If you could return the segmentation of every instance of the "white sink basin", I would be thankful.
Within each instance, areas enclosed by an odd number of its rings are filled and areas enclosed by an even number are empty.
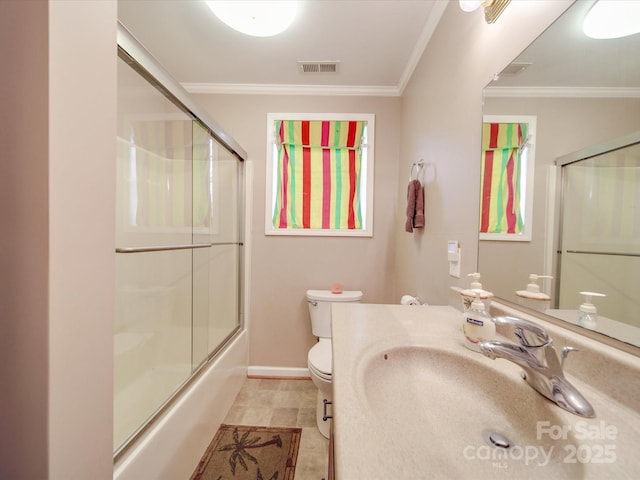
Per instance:
[[[485,479],[640,479],[640,458],[637,452],[637,440],[640,436],[640,384],[637,358],[609,352],[581,337],[571,337],[568,344],[581,348],[569,362],[586,362],[576,365],[588,376],[568,378],[594,407],[597,417],[587,419],[565,411],[532,389],[521,377],[521,367],[503,359],[492,360],[465,348],[460,330],[460,313],[450,307],[411,307],[383,305],[351,304],[332,306],[333,348],[333,422],[335,471],[337,480],[408,480],[466,478]],[[558,331],[545,323],[553,338],[559,338]],[[581,378],[594,378],[594,385],[586,384]],[[509,448],[494,445],[494,443],[509,442]],[[612,360],[602,361],[605,354]]]
[[[430,471],[434,459],[448,465],[447,471],[451,478],[464,478],[472,465],[475,478],[492,478],[502,471],[508,476],[518,476],[530,471],[535,475],[549,475],[553,478],[583,478],[584,464],[562,462],[567,453],[563,448],[564,441],[552,440],[547,434],[538,436],[538,422],[547,422],[539,425],[563,425],[556,411],[558,407],[538,395],[522,380],[494,369],[489,360],[479,356],[475,359],[430,347],[416,345],[400,346],[376,351],[370,350],[362,358],[356,374],[360,400],[371,422],[378,424],[381,430],[396,429],[401,434],[389,444],[395,455],[407,458],[422,471]],[[406,443],[401,439],[420,439]]]

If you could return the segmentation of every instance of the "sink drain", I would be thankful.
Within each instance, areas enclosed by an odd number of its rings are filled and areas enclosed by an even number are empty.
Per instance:
[[[488,430],[483,433],[483,437],[486,443],[491,446],[502,449],[508,449],[511,447],[512,443],[506,436],[496,431]]]

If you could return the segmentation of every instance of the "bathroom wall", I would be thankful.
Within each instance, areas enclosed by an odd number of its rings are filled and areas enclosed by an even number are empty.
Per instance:
[[[2,360],[0,364],[0,410],[2,416],[0,442],[0,478],[20,478],[21,471],[30,478],[46,478],[48,467],[47,457],[48,335],[47,315],[48,311],[48,188],[47,183],[48,161],[48,110],[47,103],[48,87],[47,68],[48,25],[47,6],[45,2],[28,2],[20,8],[18,2],[3,3],[0,18],[0,57],[3,63],[0,93],[0,144],[2,148],[2,173],[0,177],[0,290],[0,350]],[[35,141],[33,132],[38,132],[42,141]],[[43,454],[32,455],[35,450]]]
[[[49,444],[50,478],[104,478],[107,472],[112,473],[112,410],[114,287],[114,267],[115,143],[116,107],[115,5],[110,2],[76,2],[72,0],[49,2],[49,173],[49,252]]]
[[[327,288],[334,282],[341,282],[346,288],[363,290],[365,302],[396,303],[404,292],[415,294],[433,304],[446,304],[449,299],[449,285],[467,285],[468,280],[449,277],[446,256],[447,239],[459,239],[462,250],[462,273],[471,273],[476,269],[479,180],[479,157],[482,111],[482,89],[491,79],[573,2],[568,0],[549,2],[520,1],[512,3],[496,24],[487,26],[480,11],[469,14],[461,11],[455,1],[450,3],[402,98],[198,94],[194,96],[247,150],[256,172],[253,193],[251,296],[250,365],[305,368],[307,350],[313,343],[304,293],[307,288]],[[373,238],[268,237],[264,235],[264,196],[266,141],[266,113],[271,112],[371,112],[376,114],[375,220]],[[426,186],[426,228],[411,234],[404,232],[406,187],[412,162],[423,158],[427,163],[423,176]]]
[[[401,231],[403,220],[401,204],[397,210],[395,260],[396,296],[402,292],[414,292],[432,304],[445,304],[449,302],[449,285],[466,286],[470,283],[466,275],[476,270],[478,238],[480,150],[482,113],[482,91],[495,72],[499,72],[573,2],[569,0],[555,1],[512,1],[495,24],[485,24],[481,10],[466,14],[458,6],[458,2],[450,2],[402,97],[401,144],[397,195],[400,200],[406,195],[406,176],[412,162],[423,158],[425,162],[425,229],[410,234]],[[449,276],[446,249],[448,240],[459,240],[461,249],[461,279]]]
[[[83,2],[58,0],[51,2],[2,2],[0,18],[3,71],[2,80],[2,173],[0,177],[1,218],[0,257],[1,378],[2,444],[0,451],[0,478],[13,480],[54,479],[112,479],[112,395],[114,267],[113,257],[116,60],[116,3],[111,1]]]
[[[306,356],[315,339],[312,335],[305,293],[307,289],[329,289],[334,282],[341,282],[345,288],[364,291],[364,301],[378,303],[399,301],[393,294],[393,263],[395,218],[397,209],[396,198],[400,104],[400,98],[257,95],[213,95],[197,94],[195,98],[247,151],[254,168],[254,186],[252,193],[253,216],[250,234],[252,241],[250,283],[250,366],[306,368]],[[376,122],[374,198],[374,233],[373,238],[264,236],[265,199],[266,133],[268,112],[317,112],[374,113]]]

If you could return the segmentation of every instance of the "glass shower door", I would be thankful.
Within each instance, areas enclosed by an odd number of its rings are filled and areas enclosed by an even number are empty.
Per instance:
[[[207,360],[211,358],[240,327],[240,270],[242,251],[239,198],[242,165],[238,158],[215,139],[212,133],[200,120],[133,68],[130,62],[118,58],[118,131],[116,231],[116,314],[114,329],[114,450],[119,451],[162,410]]]
[[[194,123],[194,231],[193,242],[211,244],[211,248],[194,251],[194,267],[193,366],[199,366],[228,339],[238,327],[240,315],[240,250],[241,246],[239,223],[239,163],[233,155],[212,138],[208,131],[198,123]]]

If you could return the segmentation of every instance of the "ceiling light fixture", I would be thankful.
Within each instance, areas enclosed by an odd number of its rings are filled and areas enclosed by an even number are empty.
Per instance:
[[[459,0],[460,7],[463,11],[467,12],[471,12],[474,11],[482,5],[483,1],[484,0]]]
[[[292,0],[271,1],[263,0],[254,1],[246,0],[224,1],[210,0],[206,2],[208,6],[219,19],[232,28],[244,34],[259,37],[265,37],[277,35],[287,29],[296,17],[298,1]]]
[[[494,23],[509,3],[511,0],[459,0],[459,4],[461,9],[466,12],[471,12],[482,6],[484,9],[485,21],[489,24]]]
[[[640,3],[636,0],[609,0],[596,2],[586,15],[583,25],[583,32],[589,37],[596,39],[606,39],[617,38],[635,34],[640,32]]]

